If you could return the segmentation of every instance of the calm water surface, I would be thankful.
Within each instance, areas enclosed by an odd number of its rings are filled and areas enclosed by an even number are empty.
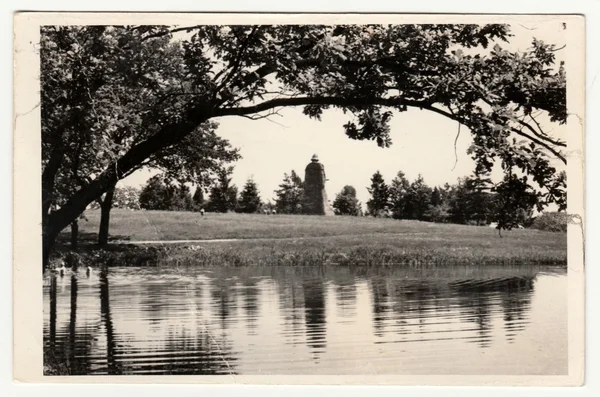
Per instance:
[[[246,267],[234,269],[111,268],[106,272],[80,273],[46,277],[44,289],[44,343],[45,359],[69,374],[444,374],[567,374],[567,279],[565,270],[525,268],[465,268],[417,270],[334,267],[312,268]]]

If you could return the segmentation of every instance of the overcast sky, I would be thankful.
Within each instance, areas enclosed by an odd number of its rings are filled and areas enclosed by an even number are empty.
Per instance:
[[[458,124],[444,117],[424,110],[410,109],[402,113],[396,113],[391,123],[392,146],[388,148],[379,148],[374,141],[353,141],[346,136],[342,126],[353,117],[336,110],[325,111],[321,121],[312,120],[302,114],[302,108],[286,108],[279,113],[283,117],[273,116],[271,121],[264,119],[255,121],[240,117],[229,117],[217,119],[220,124],[218,134],[230,141],[233,146],[241,149],[242,159],[236,162],[233,181],[241,189],[247,179],[251,177],[257,182],[263,201],[272,200],[284,174],[294,170],[304,179],[304,170],[313,154],[317,154],[324,165],[328,180],[326,188],[330,201],[346,184],[356,187],[359,200],[364,203],[370,198],[367,190],[372,174],[379,169],[388,183],[401,169],[411,181],[420,173],[431,187],[456,182],[457,178],[469,175],[474,171],[474,163],[465,152],[472,142],[469,130],[463,126],[456,145],[457,163],[454,146]],[[535,26],[513,26],[510,31],[515,35],[509,44],[501,42],[503,48],[511,50],[529,48],[533,37],[561,46],[565,41],[562,24],[554,19]],[[121,181],[121,185],[140,186],[156,171],[150,170],[141,170]],[[563,134],[558,125],[547,126],[557,137]],[[556,58],[561,59],[560,50]]]

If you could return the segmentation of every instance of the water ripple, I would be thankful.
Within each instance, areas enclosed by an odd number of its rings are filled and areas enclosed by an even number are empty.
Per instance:
[[[209,269],[111,268],[109,272],[95,272],[89,277],[78,272],[66,276],[46,275],[44,290],[44,357],[46,374],[239,374],[468,373],[566,373],[566,275],[561,271],[526,269],[489,269],[475,272],[471,269],[436,270],[433,274],[400,269],[372,270],[340,267],[309,269],[257,268],[231,273],[236,269]]]

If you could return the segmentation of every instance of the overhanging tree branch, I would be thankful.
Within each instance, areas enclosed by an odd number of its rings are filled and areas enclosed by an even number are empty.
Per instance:
[[[558,158],[566,165],[566,160],[564,156],[559,152],[548,144],[513,127],[509,127],[511,131],[521,136],[526,138],[550,151],[554,155]],[[428,105],[422,107],[445,116],[461,123],[469,127],[469,124],[457,117],[451,114],[433,106]]]
[[[302,96],[304,97],[282,98],[275,98],[255,105],[243,107],[227,108],[216,110],[215,117],[232,116],[239,116],[258,113],[277,107],[288,107],[310,105],[329,105],[341,107],[360,107],[372,105],[377,105],[398,108],[404,106],[410,106],[423,108],[428,103],[398,98],[375,98],[371,97],[367,98],[363,97],[347,98],[328,96],[316,96],[312,97]]]
[[[470,128],[468,121],[458,116],[434,106],[428,102],[409,100],[398,98],[357,98],[323,97],[295,97],[293,98],[277,98],[265,101],[256,105],[241,107],[221,109],[216,111],[215,117],[234,116],[245,116],[269,110],[275,107],[288,107],[310,105],[329,105],[341,107],[358,107],[368,105],[377,105],[398,108],[404,106],[408,106],[428,110],[437,113],[460,123]],[[566,159],[562,154],[547,143],[537,138],[538,134],[532,136],[510,126],[511,131],[545,148],[566,164]],[[555,143],[551,139],[550,143]]]
[[[542,135],[536,131],[535,130],[531,125],[521,120],[516,119],[518,120],[516,121],[521,125],[526,128],[534,135],[541,140],[543,140],[560,147],[566,147],[566,143],[559,141],[554,140],[547,136]]]

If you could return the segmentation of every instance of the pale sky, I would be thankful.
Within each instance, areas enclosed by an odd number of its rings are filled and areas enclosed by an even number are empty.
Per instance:
[[[233,146],[241,149],[242,158],[234,164],[233,181],[240,189],[250,176],[257,182],[263,201],[273,200],[274,192],[282,181],[284,173],[289,173],[293,168],[304,180],[304,170],[313,154],[318,154],[320,161],[324,165],[328,180],[326,187],[328,196],[331,201],[344,185],[353,185],[356,189],[359,200],[364,204],[370,198],[367,189],[374,171],[380,170],[388,184],[399,171],[403,171],[411,182],[420,173],[428,185],[435,186],[456,182],[457,178],[469,175],[474,171],[474,163],[466,152],[472,141],[469,130],[463,126],[455,148],[458,159],[455,167],[454,143],[458,127],[457,123],[437,114],[423,110],[411,109],[402,113],[395,113],[391,125],[392,146],[386,149],[378,147],[374,141],[354,141],[346,136],[342,126],[353,117],[338,110],[325,111],[320,122],[302,115],[302,107],[282,109],[280,116],[272,116],[271,120],[251,120],[240,117],[228,117],[216,119],[220,124],[217,133],[230,141]],[[513,25],[511,32],[515,35],[510,44],[499,42],[502,47],[509,50],[529,48],[533,37],[562,47],[565,41],[561,23],[555,20],[534,26]],[[140,170],[119,183],[124,185],[141,186],[156,171],[150,170]],[[560,136],[563,126],[547,126]],[[555,54],[559,60],[563,56],[560,51]]]

